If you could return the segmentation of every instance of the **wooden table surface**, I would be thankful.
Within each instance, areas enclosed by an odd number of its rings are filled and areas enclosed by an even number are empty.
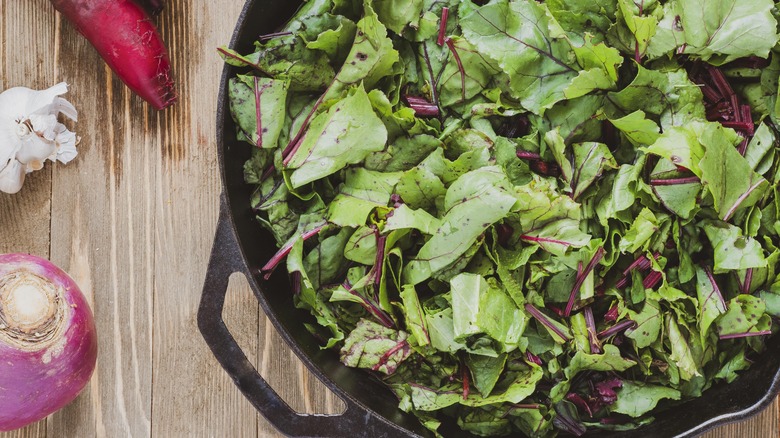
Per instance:
[[[100,337],[98,367],[91,383],[73,404],[42,422],[0,437],[98,437],[280,436],[243,398],[209,352],[196,327],[196,311],[218,213],[220,186],[217,166],[214,118],[221,63],[214,48],[228,42],[243,3],[239,0],[202,1],[169,0],[158,22],[170,51],[181,97],[176,107],[159,113],[151,110],[114,78],[91,47],[54,11],[47,0],[0,0],[0,90],[19,85],[42,89],[64,80],[72,86],[67,97],[80,110],[76,131],[82,138],[77,159],[68,166],[48,164],[45,170],[31,175],[20,195],[0,195],[0,252],[24,252],[46,257],[68,271],[82,287],[95,312]],[[343,405],[318,382],[290,352],[267,321],[242,276],[232,278],[225,314],[227,323],[262,374],[294,408],[301,412],[334,413]],[[708,438],[780,437],[777,403],[754,419],[709,433]]]

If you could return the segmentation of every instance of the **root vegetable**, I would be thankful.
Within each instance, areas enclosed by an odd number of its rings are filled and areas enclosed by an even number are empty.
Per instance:
[[[97,339],[93,316],[86,300],[74,281],[52,263],[34,256],[16,254],[0,255],[0,431],[15,430],[42,419],[73,401],[88,382],[95,368],[97,355]]]

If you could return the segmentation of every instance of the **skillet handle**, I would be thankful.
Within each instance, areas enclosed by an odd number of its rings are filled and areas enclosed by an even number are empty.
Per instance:
[[[398,437],[400,430],[386,420],[347,400],[347,410],[340,415],[300,414],[294,411],[271,387],[259,374],[239,346],[225,324],[222,316],[230,275],[237,272],[248,274],[225,199],[223,194],[219,221],[198,313],[199,329],[216,358],[227,372],[244,395],[263,416],[285,435],[293,437],[308,437],[337,438],[351,435],[357,437]]]

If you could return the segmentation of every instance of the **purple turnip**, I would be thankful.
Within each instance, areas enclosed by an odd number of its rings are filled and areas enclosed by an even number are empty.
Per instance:
[[[88,382],[95,368],[97,355],[97,337],[92,313],[85,298],[74,281],[60,269],[48,261],[37,257],[19,254],[0,255],[0,431],[15,430],[42,419],[73,401]]]

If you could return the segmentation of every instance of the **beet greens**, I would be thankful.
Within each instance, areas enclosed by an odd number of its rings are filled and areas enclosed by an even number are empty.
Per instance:
[[[563,432],[580,435],[591,429],[624,430],[647,425],[658,411],[697,396],[719,381],[733,382],[760,354],[780,315],[780,159],[777,152],[779,53],[774,52],[778,38],[772,0],[726,1],[732,13],[723,16],[716,7],[700,10],[692,0],[645,2],[496,0],[488,2],[410,0],[309,2],[283,30],[260,37],[253,54],[220,49],[226,63],[247,68],[228,83],[238,136],[253,147],[245,168],[246,181],[254,186],[252,210],[280,248],[263,269],[265,276],[290,274],[295,304],[313,314],[307,326],[324,347],[338,349],[343,364],[363,369],[383,380],[400,400],[400,408],[413,413],[431,430],[448,421],[480,436],[515,434],[544,437]]]

